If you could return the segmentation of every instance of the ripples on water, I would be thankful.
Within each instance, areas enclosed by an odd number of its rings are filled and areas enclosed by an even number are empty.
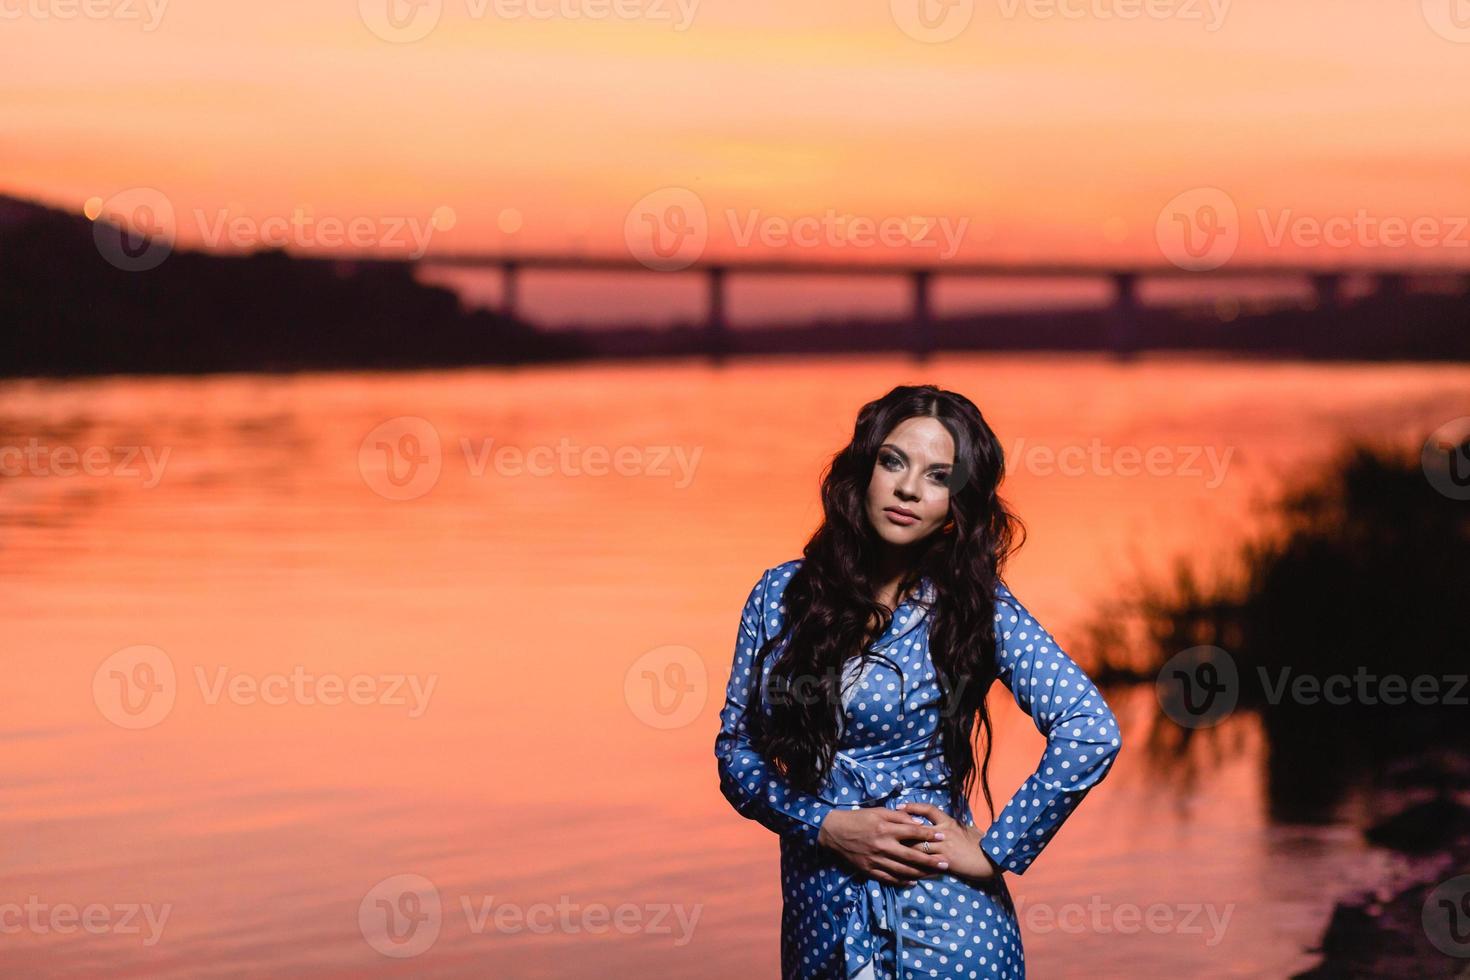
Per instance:
[[[719,794],[711,748],[740,605],[760,570],[796,555],[817,517],[817,474],[850,431],[856,407],[896,383],[930,379],[970,394],[998,432],[1011,460],[1006,492],[1032,533],[1009,579],[1062,639],[1132,573],[1177,552],[1214,554],[1251,523],[1258,496],[1349,432],[1413,440],[1470,408],[1470,372],[1455,366],[1301,365],[1023,356],[943,358],[927,369],[884,358],[633,367],[5,383],[0,389],[0,445],[9,449],[0,494],[8,682],[0,761],[0,904],[90,907],[115,924],[129,905],[166,913],[154,942],[144,915],[127,930],[67,931],[46,912],[0,941],[0,969],[9,974],[197,976],[317,971],[324,975],[775,975],[779,895],[774,837],[734,813]],[[1236,720],[1245,749],[1218,763],[1187,800],[1173,798],[1127,755],[1013,890],[1021,907],[1103,923],[1078,929],[1027,923],[1027,958],[1037,976],[1278,975],[1305,965],[1336,894],[1389,870],[1348,828],[1268,828],[1263,822],[1256,731]],[[404,873],[429,879],[442,905],[437,939],[412,959],[378,953],[359,922],[378,882]],[[103,661],[129,647],[157,648],[175,671],[172,706],[147,728],[114,724],[122,679],[139,680],[136,655],[116,677]],[[438,479],[423,494],[402,500],[364,440],[384,421],[405,416],[426,420],[386,437],[440,441]],[[996,688],[997,745],[990,776],[998,808],[1037,762],[1042,739]],[[495,928],[501,903],[585,911],[628,904],[645,928]],[[694,698],[672,724],[628,676],[635,660],[675,646]],[[1150,476],[1118,472],[1118,448],[1167,451],[1174,471]],[[514,471],[500,448],[561,453],[553,476]],[[1155,704],[1147,689],[1113,695],[1126,728],[1140,727]],[[1071,448],[1112,462],[1059,472],[1045,453]],[[1119,907],[1150,910],[1175,926],[1133,932]],[[368,685],[359,701],[329,704],[328,678]],[[594,447],[625,456],[632,472],[597,474]],[[1226,464],[1216,476],[1183,463],[1209,451]],[[65,449],[90,454],[89,472],[70,472]]]

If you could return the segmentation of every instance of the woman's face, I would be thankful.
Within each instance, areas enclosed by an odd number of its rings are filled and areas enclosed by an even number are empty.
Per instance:
[[[868,518],[879,535],[890,544],[905,545],[923,539],[943,526],[948,516],[950,496],[947,485],[954,458],[954,442],[949,432],[936,418],[917,416],[903,421],[891,431],[877,453],[867,495]]]

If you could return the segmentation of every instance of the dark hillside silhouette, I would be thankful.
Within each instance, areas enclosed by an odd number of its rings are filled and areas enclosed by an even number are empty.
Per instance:
[[[452,291],[415,282],[410,264],[400,261],[348,261],[303,259],[272,249],[239,257],[177,251],[148,271],[124,271],[106,261],[96,244],[87,218],[0,196],[0,322],[4,322],[3,373],[9,375],[196,372],[346,368],[398,368],[523,362],[570,356],[578,350],[574,337],[547,334],[487,311],[464,312]]]

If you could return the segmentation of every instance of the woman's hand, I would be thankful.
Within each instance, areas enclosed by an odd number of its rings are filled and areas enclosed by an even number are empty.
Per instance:
[[[898,811],[928,818],[941,836],[936,843],[927,844],[929,853],[940,855],[948,863],[949,874],[975,881],[991,880],[1001,872],[981,847],[982,831],[975,827],[960,824],[938,807],[919,802],[911,802],[898,805]]]
[[[949,869],[951,859],[937,851],[946,834],[942,829],[915,822],[913,817],[883,806],[854,809],[832,809],[824,818],[819,829],[818,843],[836,852],[861,871],[887,884],[902,885]],[[926,854],[915,845],[928,840],[931,853]]]

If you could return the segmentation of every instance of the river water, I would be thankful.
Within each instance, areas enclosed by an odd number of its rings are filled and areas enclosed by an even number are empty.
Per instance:
[[[1014,590],[1064,644],[1141,569],[1157,570],[1178,553],[1207,561],[1256,524],[1279,480],[1324,457],[1348,434],[1418,443],[1439,424],[1470,413],[1470,367],[1441,365],[1297,364],[1179,357],[942,356],[921,369],[899,358],[788,359],[406,373],[6,382],[0,386],[0,599],[7,695],[0,725],[0,973],[131,976],[776,976],[780,896],[774,835],[737,815],[720,796],[712,746],[741,603],[761,570],[795,556],[818,518],[818,473],[850,433],[857,407],[897,383],[932,381],[967,393],[983,410],[1009,453],[1006,493],[1031,532],[1008,577]],[[1226,722],[1235,745],[1181,798],[1127,751],[1025,876],[1011,879],[1036,977],[1277,976],[1305,967],[1336,896],[1395,870],[1348,827],[1271,827],[1264,818],[1259,732],[1245,716]],[[998,809],[1040,758],[1041,737],[997,685],[991,784]],[[1156,704],[1146,688],[1113,696],[1126,731],[1142,731]]]

